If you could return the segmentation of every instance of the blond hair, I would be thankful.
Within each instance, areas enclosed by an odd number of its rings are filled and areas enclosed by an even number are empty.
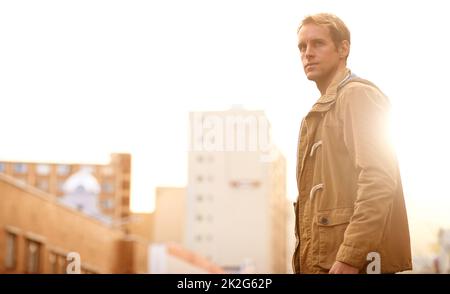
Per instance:
[[[297,34],[303,25],[310,24],[314,24],[324,26],[328,28],[333,42],[337,49],[341,45],[342,41],[346,40],[350,43],[350,31],[342,20],[336,16],[332,14],[326,13],[320,13],[318,14],[310,15],[304,18],[301,23],[297,30]]]

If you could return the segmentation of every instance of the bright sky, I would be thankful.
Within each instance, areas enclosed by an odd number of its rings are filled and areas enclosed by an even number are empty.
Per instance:
[[[447,71],[450,67],[448,28],[450,24],[445,1],[308,1],[214,0],[116,1],[0,1],[0,123],[3,127],[0,139],[0,160],[71,161],[107,162],[111,152],[131,152],[133,156],[133,190],[132,209],[139,211],[153,209],[154,186],[185,186],[187,179],[188,111],[205,110],[226,110],[233,104],[241,104],[249,110],[264,110],[271,121],[274,140],[287,159],[289,199],[296,196],[295,169],[296,146],[299,123],[319,95],[315,85],[304,78],[297,47],[296,30],[300,20],[307,14],[318,12],[332,12],[341,17],[349,27],[352,34],[352,46],[348,65],[355,73],[376,83],[391,99],[394,109],[395,140],[400,161],[411,224],[434,237],[438,225],[450,225],[450,192],[446,185],[450,163],[450,144],[446,127],[450,125]]]

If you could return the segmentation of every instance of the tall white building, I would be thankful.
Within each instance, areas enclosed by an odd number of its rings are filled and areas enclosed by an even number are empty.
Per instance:
[[[271,143],[269,123],[263,111],[247,111],[240,108],[233,108],[229,111],[217,112],[191,112],[190,117],[190,131],[191,147],[189,153],[189,175],[188,179],[185,246],[201,254],[230,272],[281,273],[286,272],[287,240],[286,236],[287,214],[287,202],[285,184],[285,159]]]

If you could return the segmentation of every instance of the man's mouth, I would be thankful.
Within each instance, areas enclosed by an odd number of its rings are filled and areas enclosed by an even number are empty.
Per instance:
[[[319,63],[309,63],[305,66],[305,70],[307,70],[313,66],[315,66]]]

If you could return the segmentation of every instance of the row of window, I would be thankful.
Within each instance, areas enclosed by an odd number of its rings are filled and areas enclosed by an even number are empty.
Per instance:
[[[197,222],[201,222],[205,221],[211,223],[213,222],[213,217],[214,216],[210,215],[205,216],[201,214],[197,214],[195,219],[196,219]]]
[[[12,163],[13,171],[16,174],[26,174],[28,171],[28,165],[24,163],[14,163],[13,165]],[[50,165],[46,164],[40,164],[36,165],[36,173],[39,175],[48,175],[50,172]],[[57,174],[63,176],[65,176],[69,174],[71,169],[69,165],[58,165],[57,168]],[[4,172],[6,168],[6,164],[4,163],[0,163],[0,172]]]
[[[41,244],[38,242],[28,239],[26,239],[25,265],[25,269],[26,273],[37,273],[39,272]],[[5,265],[6,269],[10,270],[14,270],[17,266],[17,235],[9,232],[7,232],[6,237],[6,248]]]
[[[36,181],[36,187],[41,190],[49,192],[49,180],[47,179],[38,178]],[[101,184],[101,192],[106,194],[110,194],[114,192],[114,187],[113,183],[109,182],[105,182]],[[57,184],[57,188],[58,192],[63,192],[63,186],[65,182],[66,181],[58,181]]]
[[[213,196],[211,194],[205,195],[201,194],[197,194],[196,197],[196,201],[200,203],[200,202],[207,201],[212,202],[213,200]]]
[[[211,155],[207,157],[202,155],[198,155],[196,158],[198,163],[209,162],[207,163],[211,163],[215,160],[213,160],[213,156],[211,156]]]
[[[213,241],[213,236],[210,234],[203,235],[201,234],[197,234],[195,237],[195,241],[199,242],[203,242],[205,241],[209,242]]]
[[[42,245],[37,241],[26,239],[25,266],[25,273],[40,273],[42,269],[41,265],[43,261],[42,258]],[[6,236],[6,244],[5,267],[8,270],[15,270],[18,265],[17,257],[18,253],[18,238],[16,234],[7,231]],[[48,260],[50,267],[50,272],[54,274],[62,274],[66,273],[67,266],[68,264],[65,255],[50,251],[48,256],[49,260]],[[81,266],[81,273],[87,274],[94,273],[94,272],[88,270]]]
[[[113,183],[109,182],[106,182],[102,183],[101,187],[101,191],[104,193],[111,193],[115,190],[114,189]]]
[[[100,206],[104,209],[108,209],[106,210],[113,209],[115,205],[114,204],[114,200],[112,199],[102,199],[104,200],[100,200]]]
[[[213,181],[213,177],[212,175],[208,175],[207,177],[201,175],[197,175],[197,182],[201,183],[206,181],[211,182]]]
[[[14,174],[24,174],[28,172],[28,164],[24,163],[12,163]],[[36,173],[39,175],[49,175],[51,167],[49,164],[36,164]],[[57,174],[62,176],[66,176],[70,174],[71,170],[71,166],[66,164],[57,165]],[[113,174],[113,170],[111,166],[102,166],[102,174],[105,176],[109,176]],[[4,162],[0,162],[0,172],[5,172],[6,168],[6,164]]]

